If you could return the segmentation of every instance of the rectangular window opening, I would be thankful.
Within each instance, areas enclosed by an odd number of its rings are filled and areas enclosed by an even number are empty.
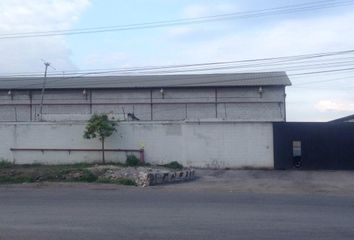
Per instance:
[[[301,157],[302,153],[301,145],[301,141],[294,141],[292,142],[293,148],[293,157]]]

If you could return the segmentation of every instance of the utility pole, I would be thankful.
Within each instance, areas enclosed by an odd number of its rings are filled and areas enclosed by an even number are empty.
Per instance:
[[[43,83],[41,93],[40,111],[40,121],[42,121],[43,105],[44,95],[46,83],[47,77],[47,72],[48,68],[50,65],[50,63],[48,62],[44,62],[45,68]]]

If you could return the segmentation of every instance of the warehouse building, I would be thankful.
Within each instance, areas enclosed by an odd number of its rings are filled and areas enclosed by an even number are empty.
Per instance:
[[[120,119],[119,134],[111,137],[108,147],[115,148],[144,148],[146,161],[161,163],[171,161],[178,161],[187,165],[203,167],[274,167],[272,123],[286,121],[285,96],[285,87],[291,84],[285,72],[267,72],[261,73],[212,74],[180,75],[105,76],[93,77],[55,77],[47,78],[44,95],[42,95],[43,78],[10,78],[0,79],[0,130],[0,134],[9,139],[9,143],[0,148],[0,157],[11,159],[18,162],[32,162],[36,160],[43,162],[92,161],[96,158],[95,154],[81,153],[54,153],[41,151],[37,153],[14,152],[8,149],[68,148],[74,146],[78,148],[95,148],[97,143],[82,139],[82,131],[86,120],[94,113],[110,113],[113,118]],[[114,160],[118,158],[113,152],[110,159]]]
[[[78,78],[72,77],[48,78],[45,87],[42,113],[47,120],[58,120],[65,117],[74,120],[77,115],[89,115],[93,113],[111,113],[119,115],[121,119],[128,119],[128,113],[134,120],[149,121],[176,121],[190,119],[213,119],[247,121],[285,121],[285,86],[291,84],[285,72],[272,72],[270,73],[215,74],[203,75],[175,75],[141,76],[85,77]],[[41,91],[43,84],[43,78],[12,78],[10,79],[0,79],[0,121],[37,121],[40,113],[41,97]]]

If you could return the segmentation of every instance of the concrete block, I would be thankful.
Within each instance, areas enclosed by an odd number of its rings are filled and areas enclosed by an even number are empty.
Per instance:
[[[145,186],[150,186],[164,184],[175,183],[185,181],[193,180],[195,177],[195,170],[191,169],[186,169],[178,171],[168,170],[161,170],[155,169],[150,171],[150,173],[146,175]]]

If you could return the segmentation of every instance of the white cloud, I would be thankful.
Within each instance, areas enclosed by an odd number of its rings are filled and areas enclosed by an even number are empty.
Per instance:
[[[196,46],[186,45],[184,49],[185,59],[194,59],[198,61],[205,59],[225,60],[226,59],[239,59],[263,57],[287,55],[326,51],[354,48],[354,34],[351,23],[354,22],[354,14],[348,14],[343,16],[315,19],[293,20],[285,21],[260,29],[255,29],[255,31],[247,31],[247,29],[233,29],[232,33],[228,34],[224,34],[217,38],[211,39],[205,39],[197,43]]]
[[[345,112],[349,112],[349,113],[354,111],[354,102],[345,101],[331,100],[321,100],[316,104],[316,108],[320,111],[326,112],[326,111]]]
[[[68,29],[72,27],[74,23],[78,20],[81,14],[90,4],[90,0],[34,0],[30,1],[26,0],[0,0],[0,7],[1,11],[0,18],[0,34],[44,31],[53,30]],[[21,39],[0,39],[0,49],[1,55],[0,59],[1,73],[24,71],[42,71],[43,66],[40,60],[42,58],[52,62],[59,69],[74,67],[70,60],[71,51],[68,46],[64,36],[56,37],[25,38]]]
[[[174,58],[174,63],[186,63],[223,61],[294,55],[352,49],[354,49],[354,32],[352,29],[352,22],[354,22],[354,13],[347,13],[340,15],[311,18],[294,19],[268,24],[258,28],[253,25],[249,29],[240,27],[241,23],[247,24],[247,21],[243,22],[237,21],[237,26],[232,22],[225,22],[223,26],[229,26],[230,31],[212,38],[206,35],[205,39],[199,38],[199,41],[180,41],[176,38],[178,46],[178,58]],[[288,95],[287,102],[289,103],[287,108],[289,120],[324,121],[338,117],[345,112],[354,112],[354,108],[349,104],[354,102],[354,96],[348,94],[348,90],[333,92],[332,88],[322,89],[315,88],[321,85],[309,85],[315,87],[307,91],[290,87],[287,88]],[[338,109],[335,111],[323,111],[318,108],[319,101],[333,97],[333,93],[343,103],[335,105]],[[294,85],[299,82],[336,78],[336,75],[327,74],[322,76],[308,76],[301,78],[291,78]],[[347,79],[343,84],[347,87],[354,87],[353,83]],[[180,33],[186,33],[190,34],[190,30],[180,31]],[[194,28],[198,29],[198,25]]]

